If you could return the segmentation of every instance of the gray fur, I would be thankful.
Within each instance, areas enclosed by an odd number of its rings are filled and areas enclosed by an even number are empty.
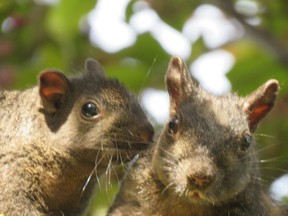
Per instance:
[[[166,75],[166,84],[170,97],[170,122],[166,125],[157,141],[148,151],[142,154],[129,171],[123,181],[121,188],[109,212],[108,216],[143,216],[147,215],[162,216],[271,216],[281,215],[273,205],[262,189],[258,161],[254,147],[255,143],[252,134],[260,120],[270,111],[274,104],[278,89],[278,81],[270,80],[246,98],[240,97],[234,94],[229,94],[222,96],[211,95],[195,85],[185,64],[179,57],[172,57]],[[177,127],[172,122],[179,122]]]
[[[56,71],[44,71],[39,78],[39,86],[23,91],[4,91],[1,96],[0,105],[0,212],[6,216],[23,215],[76,215],[82,212],[85,208],[96,180],[95,175],[101,175],[111,163],[116,164],[131,160],[136,153],[147,148],[153,137],[153,129],[136,99],[131,93],[116,80],[107,78],[103,72],[92,72],[101,66],[93,60],[89,60],[86,72],[79,76],[67,78],[64,74]],[[81,113],[82,107],[88,100],[96,104],[100,114],[94,118],[88,119],[83,118]],[[83,193],[84,186],[88,180],[90,174],[94,174]]]

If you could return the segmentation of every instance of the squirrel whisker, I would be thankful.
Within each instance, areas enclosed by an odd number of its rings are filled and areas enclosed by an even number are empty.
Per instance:
[[[171,187],[174,186],[172,185],[176,183],[172,182],[166,186],[162,191],[161,193],[164,194],[166,191],[167,190]]]

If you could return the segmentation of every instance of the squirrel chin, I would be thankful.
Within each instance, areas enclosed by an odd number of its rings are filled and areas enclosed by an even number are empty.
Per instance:
[[[208,204],[206,203],[211,203],[211,202],[207,196],[202,192],[199,190],[189,190],[187,194],[187,198],[189,198],[189,201],[196,204],[203,203],[201,204],[205,203]]]

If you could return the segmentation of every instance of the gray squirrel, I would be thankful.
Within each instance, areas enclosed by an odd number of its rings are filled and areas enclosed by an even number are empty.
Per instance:
[[[281,211],[274,206],[262,187],[253,134],[258,124],[269,112],[274,105],[279,86],[277,80],[269,80],[245,98],[231,93],[221,96],[213,96],[194,84],[186,65],[179,57],[175,56],[170,61],[166,74],[165,80],[170,99],[170,119],[157,140],[148,151],[141,153],[139,157],[130,168],[125,176],[119,191],[108,213],[109,216],[216,216],[272,216],[281,215]]]
[[[92,59],[87,59],[84,74],[67,78],[63,73],[55,70],[46,70],[39,75],[39,86],[22,91],[1,91],[0,101],[0,213],[6,216],[25,215],[33,216],[44,215],[80,215],[86,207],[96,180],[95,175],[101,175],[112,164],[120,164],[130,160],[140,151],[147,148],[152,141],[154,130],[137,100],[128,90],[115,79],[107,78],[99,63]]]

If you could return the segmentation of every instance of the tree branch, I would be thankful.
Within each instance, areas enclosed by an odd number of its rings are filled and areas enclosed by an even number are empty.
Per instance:
[[[227,14],[233,17],[245,28],[247,35],[254,38],[256,42],[260,44],[261,45],[275,56],[280,62],[286,66],[288,66],[288,50],[285,44],[283,43],[273,35],[269,32],[266,30],[255,27],[246,22],[245,17],[241,14],[240,14],[235,10],[233,2],[230,0],[214,0],[215,5],[225,12]]]

